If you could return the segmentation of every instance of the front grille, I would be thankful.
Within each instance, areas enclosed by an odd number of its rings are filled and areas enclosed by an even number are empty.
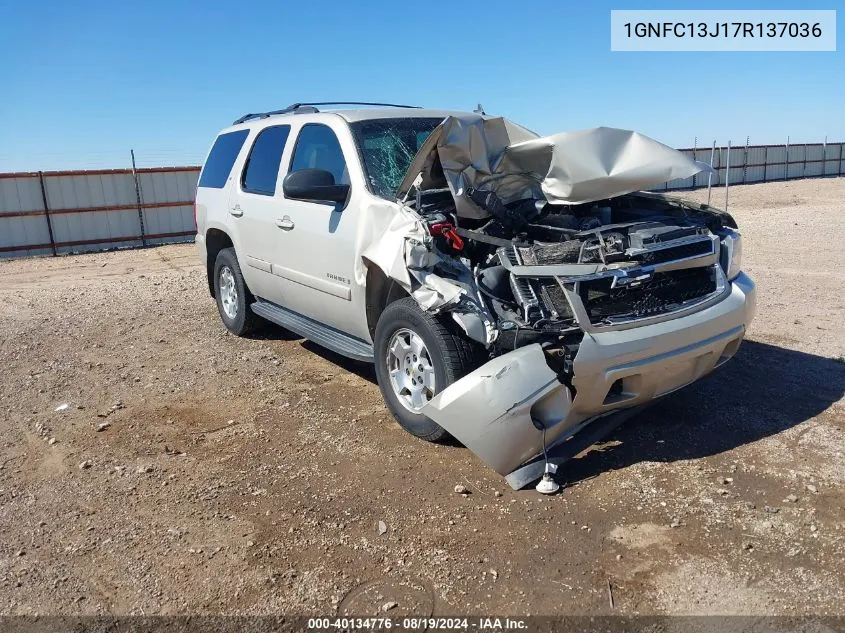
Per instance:
[[[713,267],[699,267],[659,273],[655,273],[647,280],[635,287],[623,286],[611,288],[612,278],[604,278],[578,283],[578,292],[591,323],[596,324],[608,319],[637,319],[659,315],[677,309],[682,303],[709,295],[716,291],[716,281]]]
[[[518,249],[525,265],[552,265],[566,263],[578,263],[582,243],[580,241],[572,240],[556,243],[547,243],[537,242],[529,247],[525,247]]]
[[[643,265],[652,265],[666,262],[711,254],[713,253],[713,240],[707,239],[651,251],[648,251],[631,257]]]
[[[512,293],[523,310],[525,319],[528,321],[536,317],[539,310],[539,300],[529,279],[510,275],[509,278]],[[497,250],[499,258],[503,265],[523,265],[518,253],[516,247],[504,247]]]
[[[550,312],[556,314],[558,318],[572,318],[572,311],[563,289],[554,279],[544,279],[538,281],[540,288],[539,294],[545,308]]]

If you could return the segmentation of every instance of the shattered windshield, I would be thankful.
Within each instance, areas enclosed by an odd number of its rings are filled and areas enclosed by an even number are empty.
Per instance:
[[[380,197],[391,200],[395,198],[395,193],[417,152],[430,133],[442,122],[443,118],[387,118],[353,122],[350,125],[361,153],[367,178],[372,192]]]

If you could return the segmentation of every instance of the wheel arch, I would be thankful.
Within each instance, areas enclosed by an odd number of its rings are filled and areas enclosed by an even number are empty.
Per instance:
[[[396,301],[410,296],[408,292],[394,279],[388,276],[379,266],[364,257],[364,262],[367,268],[366,285],[366,315],[369,334],[374,339],[376,327],[381,314],[388,305]]]
[[[209,228],[206,233],[205,237],[206,251],[206,261],[208,288],[210,296],[215,298],[214,268],[217,257],[220,251],[226,248],[234,247],[232,239],[225,231],[215,228]]]

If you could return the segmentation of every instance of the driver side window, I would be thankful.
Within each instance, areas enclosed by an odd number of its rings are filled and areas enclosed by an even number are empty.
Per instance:
[[[326,170],[332,174],[336,184],[350,184],[346,163],[338,140],[333,130],[326,125],[309,123],[303,126],[299,133],[289,171],[291,173],[303,169],[313,168]]]

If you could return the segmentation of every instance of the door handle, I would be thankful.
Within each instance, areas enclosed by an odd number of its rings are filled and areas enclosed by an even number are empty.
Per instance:
[[[243,215],[243,211],[239,204],[235,204],[234,206],[229,209],[230,214],[236,217],[240,217]]]
[[[294,222],[290,218],[289,216],[285,216],[282,218],[276,218],[276,225],[280,228],[284,230],[288,231],[292,230],[295,226]]]

